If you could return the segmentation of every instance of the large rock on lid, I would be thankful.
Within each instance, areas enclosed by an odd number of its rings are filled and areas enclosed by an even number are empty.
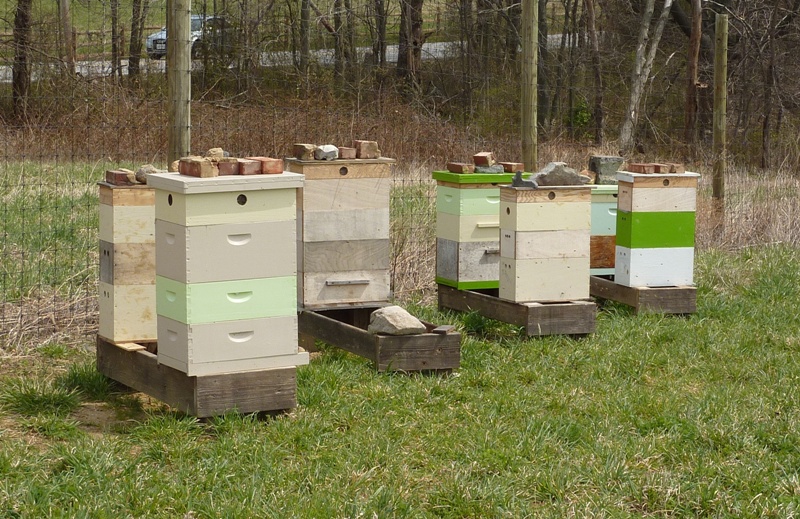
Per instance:
[[[318,146],[314,151],[314,158],[317,160],[336,160],[338,157],[338,148],[334,145],[329,144]]]
[[[582,185],[589,182],[590,178],[580,174],[562,162],[551,162],[540,171],[533,175],[532,180],[536,182],[539,187],[546,186],[569,186]]]
[[[151,174],[158,173],[162,173],[163,171],[157,169],[151,164],[141,165],[135,172],[135,177],[136,181],[143,184],[147,184],[147,176]]]
[[[401,307],[397,306],[387,306],[374,311],[371,315],[368,331],[374,334],[395,335],[413,335],[425,333],[426,329],[425,325],[418,319]]]
[[[609,156],[591,155],[589,161],[589,165],[588,169],[597,175],[596,183],[600,183],[605,179],[616,179],[616,173],[622,165],[624,161],[623,157],[619,156]]]

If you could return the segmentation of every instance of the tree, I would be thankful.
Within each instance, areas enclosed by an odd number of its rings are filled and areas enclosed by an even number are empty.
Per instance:
[[[29,58],[30,58],[32,11],[32,0],[18,0],[15,13],[13,37],[14,45],[14,60],[12,68],[12,98],[14,113],[18,116],[24,116],[27,111],[31,77]]]
[[[132,10],[130,36],[129,51],[128,74],[130,78],[134,78],[139,75],[140,67],[140,61],[142,54],[142,40],[144,33],[144,26],[149,6],[149,0],[132,0]]]
[[[409,86],[419,87],[419,75],[421,67],[421,52],[425,37],[422,32],[423,18],[423,0],[400,0],[400,9],[401,7],[397,67],[398,76],[404,79]]]
[[[696,141],[697,94],[698,74],[702,29],[702,13],[701,0],[691,0],[692,8],[692,20],[687,63],[687,85],[685,111],[685,138],[686,142],[691,144]]]
[[[672,0],[664,0],[663,8],[651,38],[650,29],[655,0],[647,0],[643,12],[637,44],[636,54],[632,76],[630,98],[620,135],[620,147],[623,153],[629,152],[633,148],[635,131],[639,116],[639,108],[645,85],[649,77],[663,30],[670,12]]]
[[[586,9],[586,21],[589,38],[591,45],[592,67],[594,78],[594,90],[595,94],[593,110],[592,109],[595,132],[594,140],[597,145],[603,144],[603,120],[604,116],[603,105],[603,82],[600,55],[599,42],[596,27],[596,13],[594,0],[584,0],[584,4]]]

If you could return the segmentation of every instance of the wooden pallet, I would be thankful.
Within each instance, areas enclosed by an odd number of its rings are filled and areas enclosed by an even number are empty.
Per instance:
[[[432,371],[449,371],[460,367],[460,334],[451,326],[438,326],[428,323],[424,323],[429,332],[417,335],[396,336],[376,335],[367,331],[370,315],[377,307],[371,308],[355,308],[320,311],[303,310],[299,315],[298,322],[301,346],[308,350],[313,347],[313,340],[317,339],[370,360],[378,372],[395,371],[409,372]]]
[[[206,417],[223,414],[230,411],[245,413],[286,410],[296,407],[296,367],[269,370],[201,376],[189,376],[182,372],[158,363],[157,355],[148,350],[153,348],[146,345],[139,349],[114,344],[99,336],[96,341],[97,351],[97,369],[104,375],[124,385],[162,401],[188,414],[200,417]]]
[[[606,277],[590,276],[590,294],[597,299],[615,301],[633,307],[636,313],[689,314],[696,312],[696,286],[642,287],[630,287],[618,284]]]
[[[488,318],[524,327],[527,336],[568,335],[582,335],[594,333],[596,325],[596,306],[594,302],[582,300],[550,303],[544,302],[519,303],[498,298],[496,289],[480,291],[460,290],[444,285],[438,285],[438,307],[465,312],[475,311]]]

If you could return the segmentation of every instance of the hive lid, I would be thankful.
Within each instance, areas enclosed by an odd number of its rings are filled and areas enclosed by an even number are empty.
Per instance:
[[[160,173],[148,175],[148,186],[163,190],[181,194],[191,194],[210,193],[230,191],[250,191],[276,189],[299,188],[303,186],[304,175],[295,173],[284,172],[280,174],[238,175],[229,175],[206,178],[201,178],[183,175],[176,173]]]
[[[435,180],[459,184],[511,184],[513,178],[515,173],[454,173],[447,171],[433,171],[431,177]],[[531,173],[523,173],[523,178],[528,178]]]

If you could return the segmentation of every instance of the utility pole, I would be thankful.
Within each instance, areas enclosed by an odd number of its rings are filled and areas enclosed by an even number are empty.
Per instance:
[[[522,0],[522,25],[521,30],[522,44],[521,85],[521,119],[522,141],[522,155],[526,171],[536,171],[538,166],[537,119],[538,115],[537,111],[538,95],[537,89],[538,43],[538,0]]]
[[[167,54],[166,58],[168,85],[168,164],[189,154],[191,141],[190,109],[191,105],[191,25],[190,0],[167,0]]]

